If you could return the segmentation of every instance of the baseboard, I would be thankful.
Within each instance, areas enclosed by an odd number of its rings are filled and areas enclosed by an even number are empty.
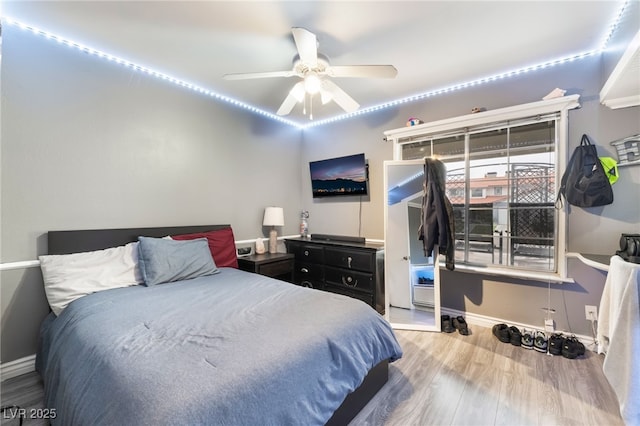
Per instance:
[[[23,358],[5,363],[0,364],[0,381],[4,381],[11,378],[35,371],[35,363],[36,355],[34,354]]]
[[[469,325],[475,325],[488,328],[492,328],[495,324],[504,323],[510,326],[515,326],[522,330],[523,328],[529,330],[537,330],[544,331],[543,327],[520,323],[510,322],[497,318],[471,313],[465,312],[443,307],[441,307],[441,314],[446,314],[453,317],[458,316],[463,316]],[[579,341],[583,343],[587,349],[597,353],[597,346],[593,337],[566,332],[560,330],[556,330],[566,335],[575,335]]]

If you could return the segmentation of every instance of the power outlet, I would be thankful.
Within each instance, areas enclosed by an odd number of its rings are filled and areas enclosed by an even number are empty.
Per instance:
[[[587,320],[592,321],[597,321],[597,316],[598,318],[597,311],[597,306],[589,305],[585,305],[585,315]]]
[[[555,321],[552,319],[545,319],[545,331],[551,333],[555,332]]]

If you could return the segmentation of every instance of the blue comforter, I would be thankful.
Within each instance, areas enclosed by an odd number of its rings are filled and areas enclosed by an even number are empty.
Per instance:
[[[352,390],[360,385],[368,370],[384,359],[395,360],[403,355],[389,324],[365,303],[348,297],[306,288],[229,268],[222,268],[216,275],[150,287],[138,286],[102,291],[74,301],[57,318],[52,315],[43,325],[37,363],[44,380],[46,406],[57,410],[53,424],[93,425],[102,424],[194,424],[263,425],[324,424]]]

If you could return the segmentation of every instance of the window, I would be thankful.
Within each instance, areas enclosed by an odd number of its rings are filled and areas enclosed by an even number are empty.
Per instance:
[[[480,188],[471,188],[471,197],[476,198],[480,198],[484,197],[484,189]]]
[[[556,115],[550,115],[466,131],[454,136],[434,137],[402,150],[404,154],[423,152],[432,152],[447,165],[447,177],[446,190],[454,209],[456,249],[456,262],[473,265],[491,266],[556,272],[555,240],[557,235],[555,213]]]
[[[438,158],[447,165],[446,193],[454,208],[456,264],[475,267],[498,269],[520,276],[523,271],[565,277],[564,254],[565,213],[555,209],[555,197],[557,190],[558,165],[564,163],[566,158],[566,124],[568,108],[576,108],[578,96],[574,96],[493,111],[488,116],[472,115],[422,125],[420,129],[384,132],[395,142],[395,157],[402,160],[419,159],[429,156]]]

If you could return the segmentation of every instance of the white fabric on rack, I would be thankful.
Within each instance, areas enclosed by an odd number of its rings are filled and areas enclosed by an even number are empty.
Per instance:
[[[606,353],[603,367],[604,373],[615,392],[619,401],[621,415],[628,426],[640,426],[640,269],[640,265],[627,262],[618,256],[612,256],[600,305],[597,336],[598,344],[598,353]]]

